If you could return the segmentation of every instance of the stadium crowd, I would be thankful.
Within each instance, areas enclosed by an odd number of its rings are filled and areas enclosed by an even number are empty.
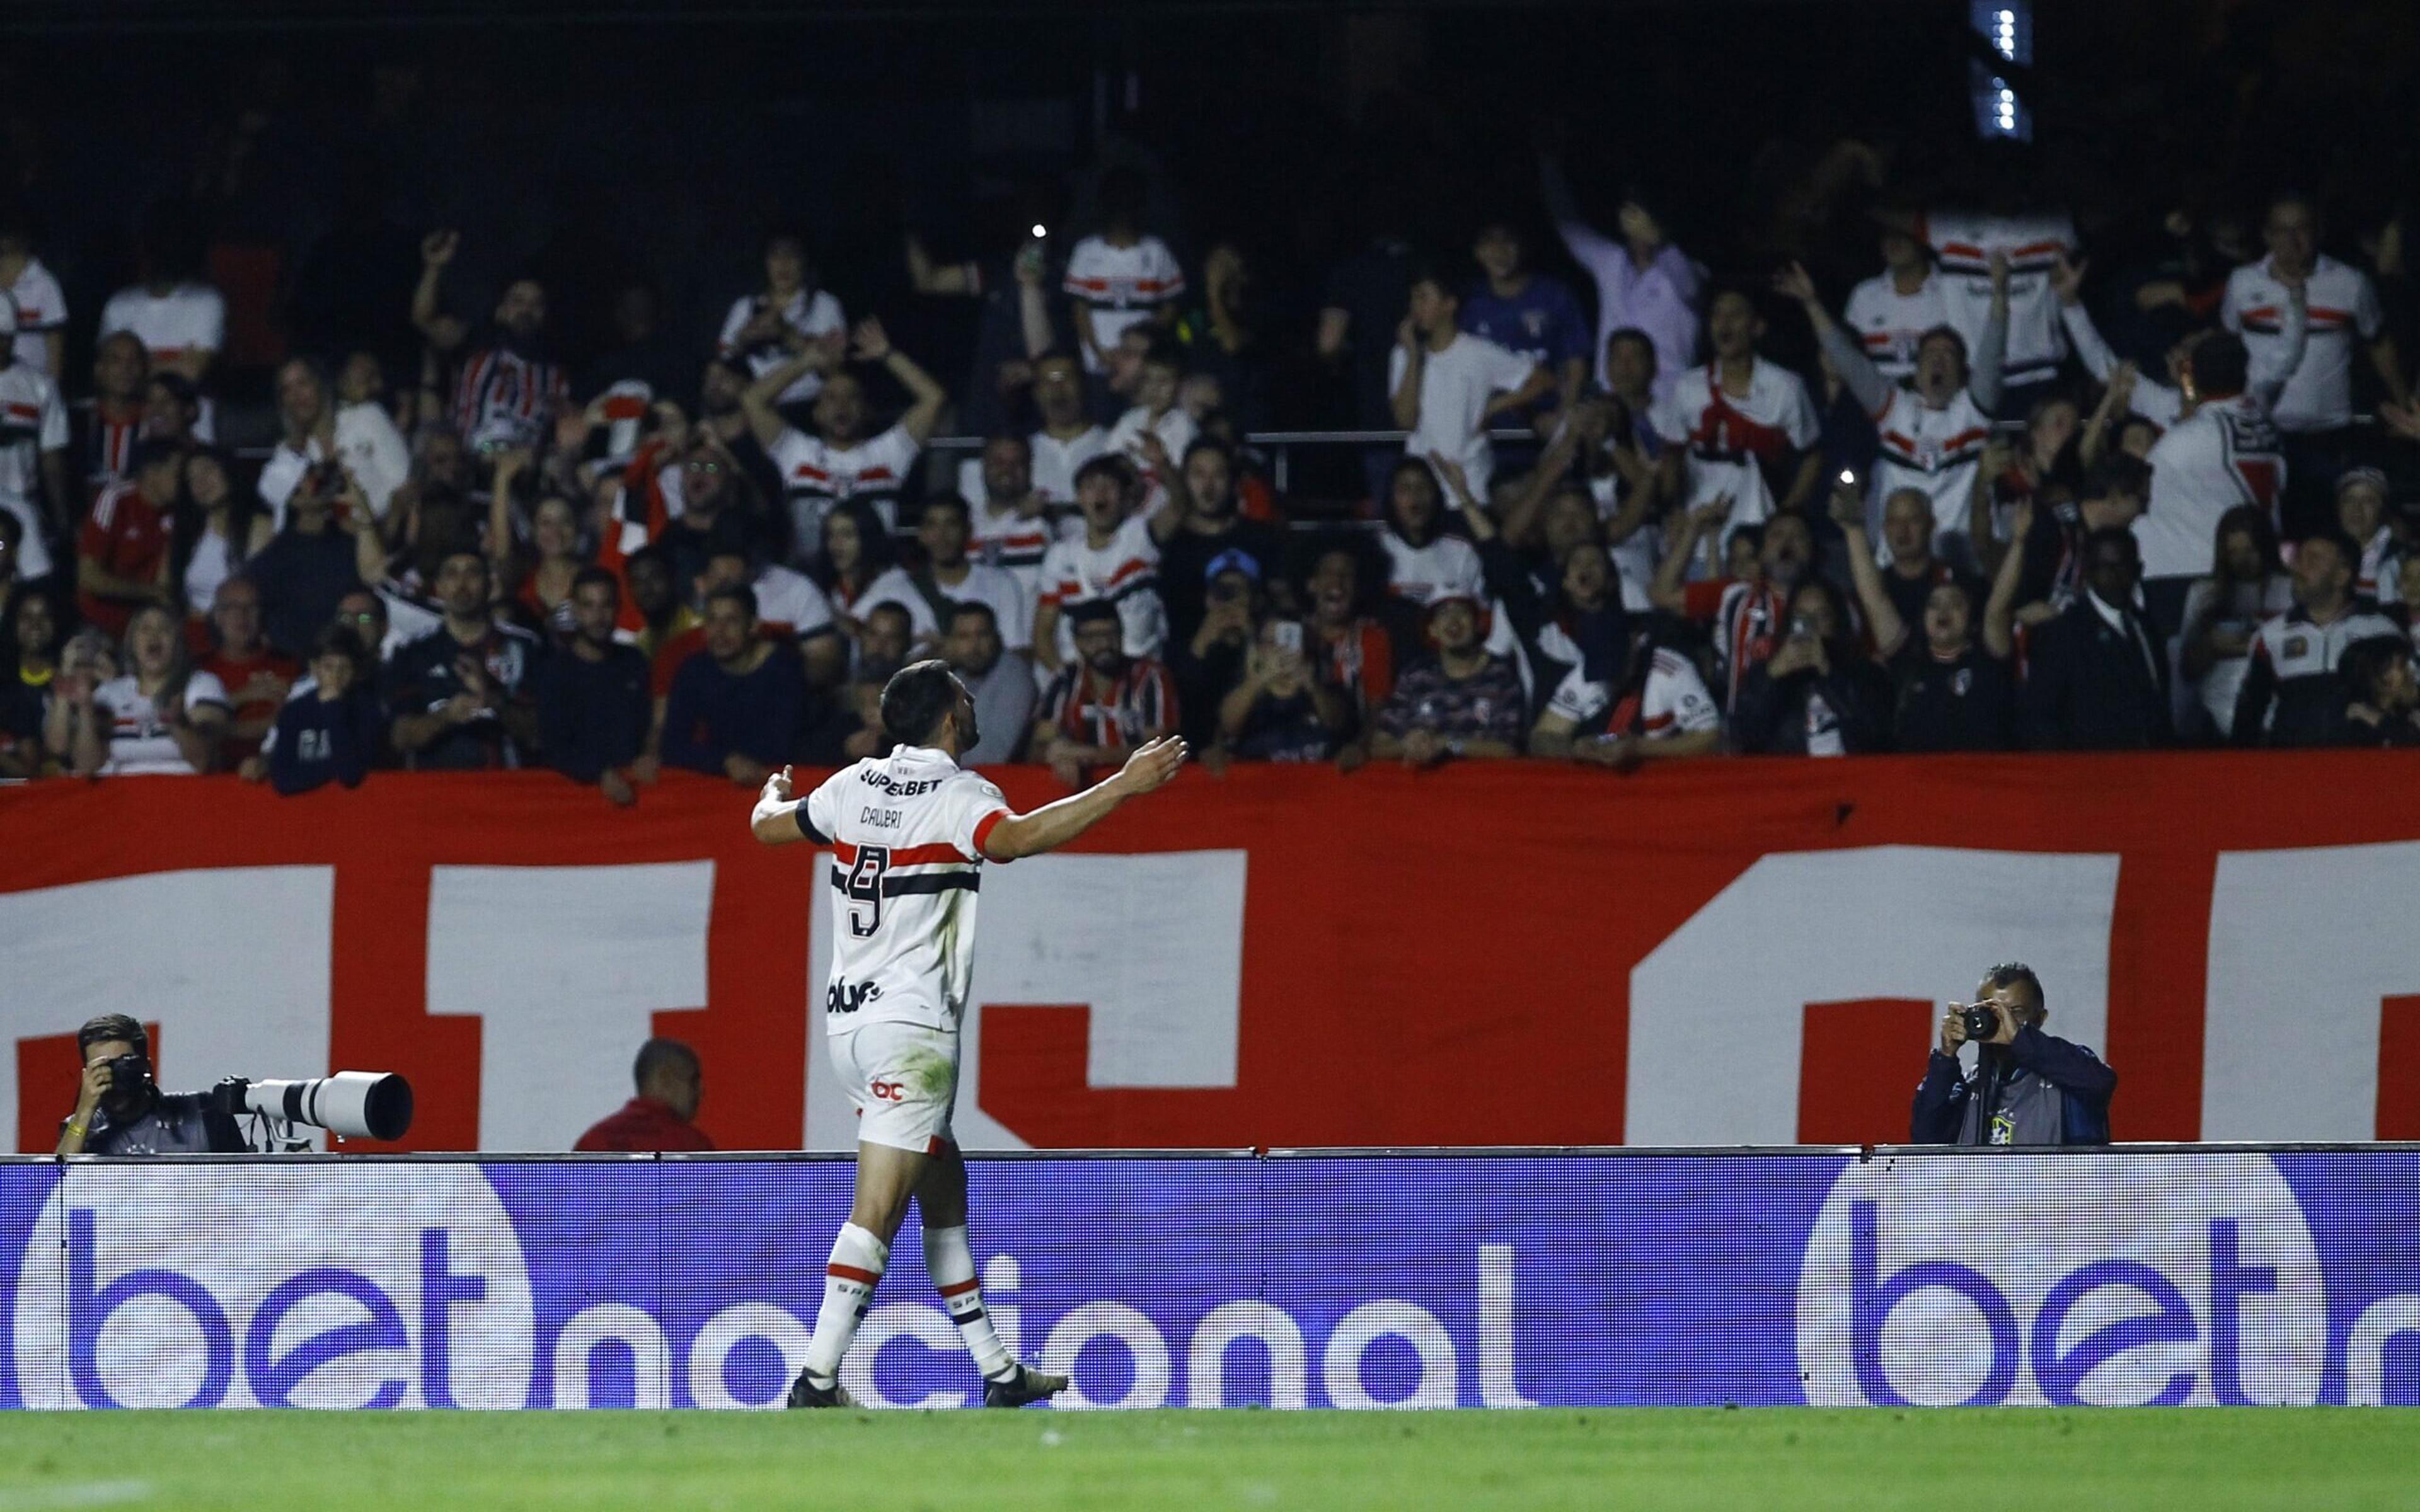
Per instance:
[[[1869,276],[1828,288],[1792,261],[1714,275],[1643,201],[1618,197],[1600,226],[1553,156],[1540,155],[1530,199],[1582,280],[1556,277],[1514,219],[1490,218],[1429,255],[1385,233],[1334,269],[1304,330],[1269,330],[1240,243],[1181,258],[1146,213],[1154,187],[1125,163],[1098,174],[1084,235],[1032,237],[1006,257],[949,263],[910,235],[901,252],[918,299],[959,301],[976,357],[957,394],[821,275],[813,234],[776,226],[716,330],[669,331],[640,283],[616,297],[609,347],[575,366],[550,341],[552,289],[535,273],[461,287],[455,230],[427,234],[417,283],[384,291],[418,332],[418,367],[397,371],[368,344],[291,356],[273,372],[273,443],[240,456],[219,436],[266,422],[220,392],[229,300],[202,278],[191,208],[165,206],[146,220],[140,275],[89,317],[68,308],[26,214],[0,212],[0,315],[11,333],[0,397],[0,777],[233,772],[294,794],[379,769],[550,766],[623,804],[666,764],[755,785],[784,762],[830,766],[877,751],[882,683],[917,656],[945,656],[974,691],[985,737],[973,761],[1047,763],[1073,784],[1156,734],[1181,730],[1210,763],[1558,759],[1613,767],[1710,754],[2420,744],[2413,642],[2420,570],[2390,478],[2420,427],[2396,329],[2407,313],[2401,219],[2353,245],[2333,242],[2312,196],[2285,188],[2236,217],[2173,218],[2166,258],[2109,281],[2055,195],[1980,177],[1962,201],[1918,204],[1866,162]],[[1302,347],[1363,431],[1343,492],[1284,488],[1259,435],[1280,412],[1268,351]],[[90,371],[64,371],[70,321],[95,321]],[[933,445],[978,424],[979,450]]]

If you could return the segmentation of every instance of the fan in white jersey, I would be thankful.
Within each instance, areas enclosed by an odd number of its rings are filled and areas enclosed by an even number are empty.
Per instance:
[[[2314,207],[2298,196],[2287,195],[2273,202],[2263,227],[2270,256],[2233,270],[2219,310],[2222,326],[2242,337],[2257,369],[2264,362],[2291,370],[2273,404],[2273,420],[2280,430],[2291,433],[2334,430],[2350,424],[2352,418],[2351,351],[2358,338],[2390,402],[2400,406],[2411,397],[2394,339],[2386,331],[2376,286],[2366,272],[2317,252],[2319,226]],[[2286,363],[2276,356],[2292,337],[2286,322],[2289,297],[2298,288],[2305,293],[2308,347],[2298,363]]]
[[[2282,391],[2301,366],[2308,346],[2310,314],[2307,281],[2297,281],[2285,290],[2280,340],[2245,344],[2250,356],[2249,391],[2265,409],[2273,409]],[[2060,303],[2060,318],[2081,363],[2096,380],[2116,385],[2122,364],[2099,332],[2080,296],[2086,262],[2071,263],[2062,256],[2055,265],[2052,283]],[[2124,379],[2127,409],[2163,430],[2177,424],[2191,408],[2182,387],[2129,372]],[[2180,378],[2193,344],[2207,332],[2197,332],[2176,345],[2167,356],[2170,375]]]
[[[1877,371],[1896,383],[1915,376],[1917,347],[1926,333],[1948,322],[1939,278],[1925,248],[1908,231],[1885,228],[1879,239],[1885,270],[1854,285],[1847,301],[1842,318]]]
[[[1167,639],[1167,610],[1156,588],[1160,554],[1145,517],[1133,510],[1140,486],[1135,471],[1121,455],[1109,454],[1087,463],[1077,479],[1080,525],[1047,548],[1039,576],[1032,640],[1038,668],[1054,676],[1077,656],[1072,630],[1064,615],[1078,604],[1103,600],[1116,607],[1123,630],[1123,651],[1129,656],[1157,658]]]
[[[1776,511],[1797,510],[1812,500],[1821,471],[1820,422],[1807,387],[1797,374],[1763,359],[1756,349],[1767,327],[1748,295],[1730,288],[1714,296],[1706,318],[1713,361],[1683,375],[1654,411],[1654,428],[1666,445],[1659,461],[1671,471],[1680,505],[1689,511],[1721,498],[1730,503],[1722,540],[1745,525],[1761,522]],[[1788,479],[1781,500],[1776,501],[1767,470],[1781,470]]]
[[[833,853],[816,885],[832,888],[832,961],[824,1007],[832,1061],[861,1117],[853,1209],[830,1248],[823,1299],[789,1407],[854,1406],[837,1381],[840,1368],[912,1196],[922,1216],[927,1271],[985,1381],[985,1406],[1016,1407],[1064,1390],[1068,1378],[1033,1371],[1012,1357],[984,1309],[966,1228],[968,1191],[964,1161],[951,1137],[961,1027],[969,1004],[983,862],[1006,862],[1057,849],[1091,828],[1123,802],[1158,789],[1173,778],[1187,753],[1181,738],[1159,739],[1139,748],[1114,778],[1024,815],[1012,812],[997,786],[958,765],[958,756],[980,739],[973,700],[945,662],[923,660],[900,671],[883,689],[880,720],[896,748],[890,756],[862,760],[796,799],[787,767],[769,778],[751,817],[752,833],[765,844],[804,841]]]
[[[763,246],[764,289],[737,299],[727,313],[718,339],[717,355],[744,363],[752,377],[760,378],[810,347],[818,350],[819,365],[806,369],[780,393],[781,404],[802,404],[813,400],[824,386],[824,365],[840,358],[846,330],[843,307],[832,294],[815,286],[816,271],[799,233],[779,229],[767,237]]]
[[[2009,316],[2002,377],[2005,389],[2051,380],[2067,351],[2049,276],[2056,259],[2076,250],[2076,237],[2071,220],[2063,212],[2010,215],[1931,211],[1901,224],[1937,255],[1936,275],[1948,324],[1960,333],[1971,352],[1979,350],[1994,296],[1992,265],[1995,257],[2007,258]]]
[[[2182,595],[2191,581],[2211,573],[2218,520],[2229,508],[2251,503],[2275,519],[2288,473],[2276,431],[2262,405],[2247,392],[2248,356],[2241,338],[2218,332],[2194,346],[2185,373],[2187,392],[2197,399],[2191,415],[2163,435],[2150,453],[2151,486],[2145,511],[2133,523],[2147,594],[2168,594],[2180,612]],[[2154,623],[2172,625],[2175,617],[2159,613],[2164,605],[2153,602]]]
[[[0,285],[16,303],[18,321],[12,346],[16,359],[55,382],[61,371],[68,310],[63,291],[55,276],[34,253],[31,237],[25,225],[0,224]],[[0,213],[0,222],[23,220],[24,216]]]
[[[1896,384],[1883,376],[1854,336],[1829,316],[1804,268],[1794,263],[1776,279],[1778,291],[1800,301],[1836,371],[1875,423],[1880,442],[1866,501],[1869,528],[1879,534],[1885,501],[1897,492],[1914,489],[1931,501],[1936,520],[1962,522],[1980,457],[1992,436],[1992,411],[2001,399],[2000,353],[2008,327],[2009,262],[1996,253],[1991,259],[1991,281],[1997,292],[1971,363],[1962,336],[1945,326],[1927,332],[1920,343],[1913,381]],[[1963,529],[1955,524],[1941,532],[1935,546],[1957,563],[1971,562]]]
[[[870,317],[856,326],[851,355],[859,362],[881,365],[909,392],[912,405],[888,430],[867,438],[868,407],[862,382],[852,372],[833,371],[814,402],[813,414],[819,435],[810,436],[792,427],[775,407],[785,388],[818,360],[813,355],[799,355],[767,371],[743,392],[741,405],[749,428],[781,473],[795,557],[804,559],[819,538],[823,517],[836,501],[856,498],[873,505],[887,531],[897,528],[897,498],[947,399],[946,390],[911,359],[892,347],[879,320]]]

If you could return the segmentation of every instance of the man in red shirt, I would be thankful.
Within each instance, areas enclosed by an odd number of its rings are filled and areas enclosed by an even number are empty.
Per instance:
[[[214,597],[210,615],[218,645],[197,664],[221,679],[231,702],[231,720],[225,748],[226,763],[239,764],[256,754],[302,670],[299,662],[273,650],[263,637],[259,589],[249,579],[235,575],[221,584]]]
[[[576,1152],[638,1152],[713,1150],[713,1141],[691,1122],[702,1101],[702,1071],[696,1053],[682,1041],[661,1037],[648,1039],[638,1052],[633,1070],[637,1095],[617,1111],[585,1132],[573,1147]]]
[[[167,581],[174,505],[181,487],[182,453],[166,441],[144,440],[133,447],[131,480],[103,488],[78,533],[76,579],[79,613],[114,638],[121,636],[134,611],[149,603],[172,603]]]

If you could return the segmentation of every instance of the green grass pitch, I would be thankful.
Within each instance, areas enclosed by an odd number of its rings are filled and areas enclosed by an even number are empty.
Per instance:
[[[126,1413],[0,1415],[0,1512],[39,1508],[441,1509],[845,1509],[1450,1508],[1859,1509],[1982,1507],[2332,1511],[2420,1507],[2420,1412],[2387,1410],[1981,1411],[1978,1412],[1616,1410],[1421,1413],[1213,1412],[953,1413]]]

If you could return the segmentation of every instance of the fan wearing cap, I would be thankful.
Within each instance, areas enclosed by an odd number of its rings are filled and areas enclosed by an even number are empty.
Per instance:
[[[64,538],[71,528],[78,498],[69,490],[65,454],[70,440],[69,418],[54,382],[16,355],[13,339],[22,320],[13,297],[0,293],[0,339],[10,342],[9,360],[0,370],[0,508],[16,517],[24,529],[17,551],[17,574],[28,580],[48,577],[55,567],[48,537]]]
[[[1280,533],[1267,524],[1243,518],[1236,493],[1237,465],[1234,454],[1221,441],[1204,437],[1186,448],[1181,466],[1163,469],[1168,504],[1149,517],[1149,529],[1161,552],[1160,589],[1169,616],[1171,644],[1188,642],[1199,626],[1206,609],[1206,588],[1220,570],[1218,564],[1240,558],[1250,562],[1253,580],[1275,585],[1282,562]]]
[[[1401,759],[1409,768],[1426,767],[1451,758],[1503,758],[1519,756],[1527,705],[1517,671],[1509,657],[1491,655],[1483,645],[1488,612],[1475,597],[1453,593],[1432,601],[1425,615],[1425,634],[1435,653],[1405,670],[1380,712],[1371,754],[1381,760]]]
[[[2355,467],[2339,475],[2334,489],[2337,523],[2361,552],[2353,590],[2355,596],[2377,599],[2381,604],[2400,601],[2400,564],[2405,553],[2388,505],[2388,483],[2384,471],[2373,467]]]
[[[1201,610],[1187,638],[1171,640],[1167,656],[1183,713],[1184,733],[1189,744],[1202,752],[1204,763],[1215,764],[1219,702],[1244,679],[1249,656],[1262,627],[1264,601],[1262,569],[1257,560],[1239,549],[1218,554],[1205,568]]]

